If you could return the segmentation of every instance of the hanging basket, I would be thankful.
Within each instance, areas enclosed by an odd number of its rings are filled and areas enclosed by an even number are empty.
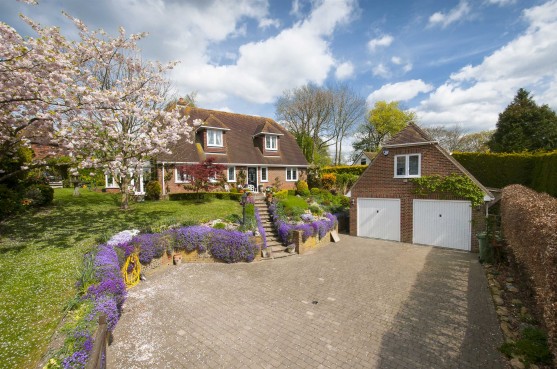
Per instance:
[[[141,265],[139,259],[138,253],[134,252],[128,256],[121,271],[124,279],[125,284],[128,289],[138,284],[140,280],[141,269]]]

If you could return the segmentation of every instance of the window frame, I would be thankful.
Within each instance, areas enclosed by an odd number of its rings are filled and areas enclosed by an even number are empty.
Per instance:
[[[267,134],[265,136],[265,150],[268,151],[278,151],[278,137],[277,135]],[[273,144],[274,142],[274,146]]]
[[[179,178],[178,173],[178,169],[176,166],[174,169],[174,182],[177,184],[191,183],[191,175],[189,181],[187,178],[184,182],[181,178],[181,175]],[[179,179],[180,177],[180,181]]]
[[[298,168],[294,167],[295,168],[287,167],[285,177],[287,182],[296,182],[298,179]],[[291,176],[290,174],[291,179],[288,179],[289,175],[289,170],[291,174]],[[295,176],[292,176],[292,174],[295,174]]]
[[[223,131],[218,129],[208,129],[206,130],[207,140],[207,146],[210,147],[223,147]],[[217,133],[220,137],[220,144],[215,143],[217,142]],[[211,137],[215,138],[213,143],[209,142]],[[212,133],[216,134],[215,135],[215,136],[211,136],[211,134]]]
[[[269,172],[268,167],[261,167],[260,170],[260,182],[268,182]],[[263,177],[263,171],[265,168],[265,180]]]
[[[421,154],[419,153],[413,153],[411,154],[407,154],[395,155],[394,158],[394,178],[417,178],[421,177]],[[412,156],[417,156],[418,158],[418,173],[416,174],[409,174],[410,168],[410,157],[414,157]],[[402,175],[398,175],[397,172],[397,167],[398,159],[399,157],[403,157],[405,158],[404,167],[404,174]]]
[[[236,181],[236,167],[234,166],[229,166],[227,169],[227,182],[231,183],[235,183]],[[231,168],[233,171],[233,178],[230,177],[230,172]]]

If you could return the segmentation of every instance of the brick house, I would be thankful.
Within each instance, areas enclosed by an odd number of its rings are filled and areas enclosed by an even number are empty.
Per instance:
[[[254,191],[259,191],[280,181],[280,189],[294,189],[297,181],[306,177],[308,163],[294,137],[282,126],[270,118],[232,113],[198,108],[186,107],[183,112],[188,115],[188,124],[193,124],[193,120],[201,120],[202,124],[196,127],[192,144],[183,138],[170,148],[172,154],[162,154],[157,157],[158,176],[165,195],[167,190],[171,193],[186,192],[184,186],[189,180],[184,172],[186,166],[198,163],[208,158],[214,158],[214,162],[226,166],[224,177],[227,189],[239,186],[253,188]]]
[[[439,246],[476,252],[478,248],[476,233],[485,229],[485,221],[487,202],[493,199],[492,194],[442,148],[414,123],[410,123],[406,128],[396,135],[386,144],[353,186],[347,195],[351,197],[350,220],[350,235],[375,238],[412,243]],[[484,193],[485,205],[473,209],[470,202],[464,199],[437,195],[419,196],[414,193],[415,186],[410,179],[423,176],[436,175],[446,176],[454,173],[468,176]]]

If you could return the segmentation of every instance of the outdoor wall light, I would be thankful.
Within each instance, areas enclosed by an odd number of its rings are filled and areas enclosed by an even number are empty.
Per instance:
[[[354,205],[355,204],[355,200],[353,197],[350,202],[351,205]]]
[[[389,150],[388,149],[384,149],[383,151],[383,155],[386,156],[389,154]]]

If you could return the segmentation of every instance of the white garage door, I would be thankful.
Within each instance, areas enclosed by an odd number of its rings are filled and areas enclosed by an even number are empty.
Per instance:
[[[358,198],[358,203],[357,207],[358,211],[358,223],[357,236],[368,237],[389,240],[400,241],[400,199],[380,199]]]
[[[470,251],[471,247],[471,203],[467,201],[425,200],[414,200],[413,205],[413,243],[445,247]]]

